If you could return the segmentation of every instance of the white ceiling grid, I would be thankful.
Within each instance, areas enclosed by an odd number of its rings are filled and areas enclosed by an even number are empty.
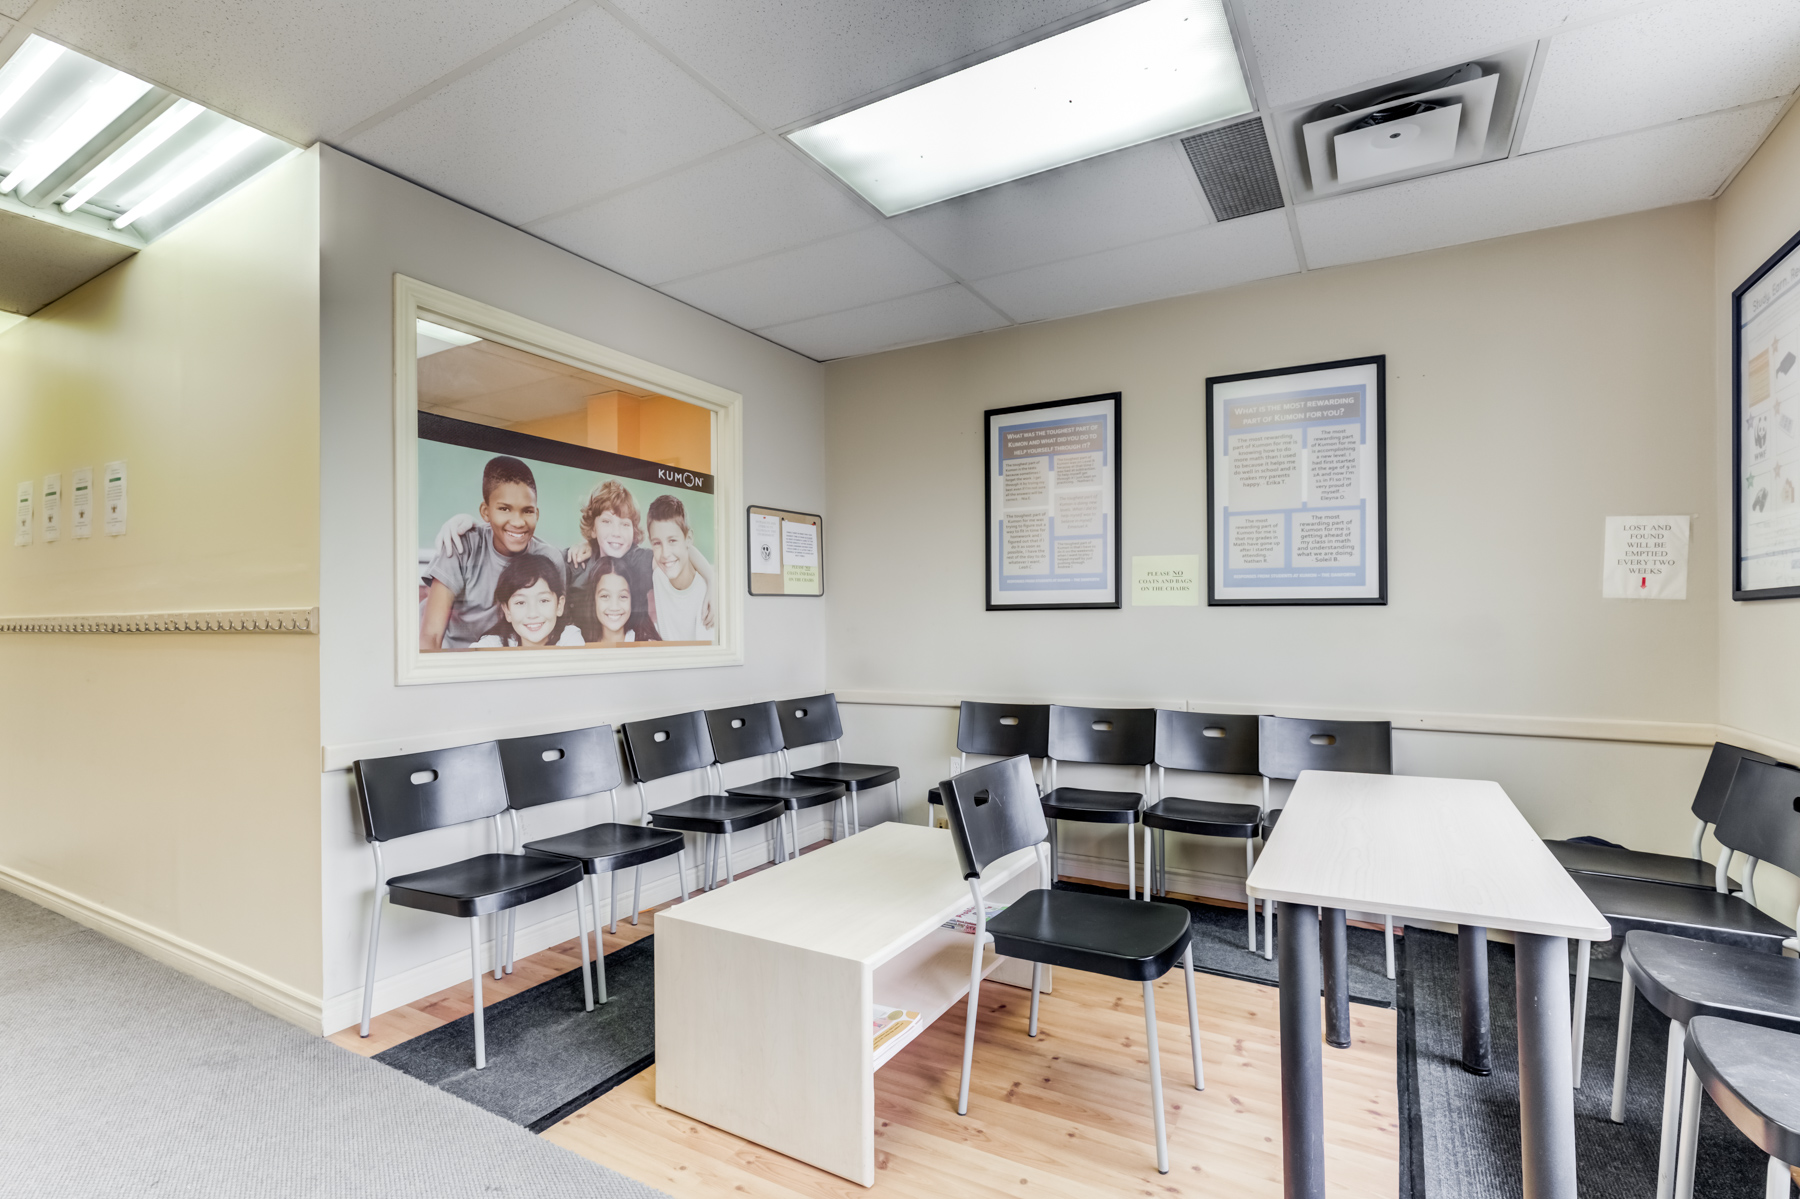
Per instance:
[[[1309,268],[1355,262],[1712,196],[1753,150],[1800,83],[1800,0],[1228,0],[1262,114],[1535,42],[1538,72],[1510,159],[1216,224],[1175,138],[1140,146],[887,220],[778,135],[1121,6],[1121,0],[707,0],[290,0],[278,5],[219,0],[60,0],[39,31],[286,138],[325,141],[812,357],[834,358],[1231,285]],[[0,0],[0,18],[20,15],[28,0]]]

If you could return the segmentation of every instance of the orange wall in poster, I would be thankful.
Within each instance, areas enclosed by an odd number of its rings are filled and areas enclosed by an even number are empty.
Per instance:
[[[712,473],[712,433],[710,412],[695,405],[668,396],[640,396],[620,390],[587,397],[586,409],[511,425],[512,430],[697,471]]]

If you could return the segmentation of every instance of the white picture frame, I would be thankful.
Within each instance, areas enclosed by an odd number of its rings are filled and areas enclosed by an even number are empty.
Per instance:
[[[398,273],[394,280],[394,609],[397,653],[396,682],[404,685],[719,667],[743,664],[744,522],[742,499],[742,394]],[[418,583],[419,503],[417,321],[422,318],[702,407],[713,412],[713,459],[717,580],[712,592],[717,643],[710,645],[676,645],[624,649],[556,648],[525,652],[425,652],[420,648]]]

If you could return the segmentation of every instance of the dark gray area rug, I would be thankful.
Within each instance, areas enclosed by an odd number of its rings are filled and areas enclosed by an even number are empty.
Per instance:
[[[647,937],[606,955],[609,1002],[587,1013],[578,968],[484,1008],[487,1067],[478,1071],[473,1064],[473,1015],[455,1020],[376,1055],[375,1060],[539,1133],[651,1065],[654,1051],[654,937]]]
[[[1268,959],[1247,949],[1247,920],[1244,909],[1163,897],[1160,901],[1184,907],[1191,913],[1195,969],[1208,973],[1273,986],[1278,985],[1278,958]],[[1386,977],[1384,938],[1381,931],[1354,927],[1348,929],[1349,992],[1352,1002],[1392,1009],[1396,1002],[1395,982]],[[1124,897],[1124,890],[1058,880],[1056,889]],[[1277,946],[1280,931],[1276,921]],[[1259,914],[1259,946],[1261,921]]]
[[[1493,1073],[1483,1078],[1462,1070],[1457,940],[1453,935],[1411,928],[1401,942],[1399,1076],[1402,1123],[1401,1199],[1489,1199],[1522,1194],[1514,960],[1510,944],[1488,944]],[[1638,996],[1634,1021],[1625,1123],[1616,1126],[1609,1118],[1620,989],[1614,981],[1591,979],[1581,1087],[1575,1094],[1579,1192],[1584,1199],[1638,1199],[1655,1194],[1668,1021]],[[1704,1099],[1696,1168],[1695,1199],[1762,1199],[1767,1159],[1727,1121],[1709,1099]]]

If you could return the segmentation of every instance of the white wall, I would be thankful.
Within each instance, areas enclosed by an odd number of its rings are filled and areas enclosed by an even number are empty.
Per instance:
[[[1715,623],[1720,582],[1710,540],[1717,498],[1713,466],[1712,213],[1703,203],[1340,269],[828,364],[828,442],[835,551],[829,641],[832,686],[858,700],[856,757],[906,758],[913,811],[947,764],[955,722],[947,703],[959,697],[1109,702],[1397,719],[1397,769],[1500,779],[1546,835],[1597,834],[1641,848],[1686,852],[1690,801],[1717,718]],[[983,409],[1121,390],[1124,554],[1205,553],[1204,382],[1207,376],[1372,354],[1388,355],[1389,605],[1378,608],[1132,608],[1094,612],[983,611],[981,437]],[[1698,513],[1688,601],[1655,603],[1600,599],[1603,516],[1636,513]],[[1123,866],[1121,836],[1068,829],[1064,844],[1098,877]],[[1243,867],[1229,844],[1188,859],[1198,881],[1231,890]]]
[[[823,369],[819,365],[343,154],[324,150],[322,179],[321,636],[320,724],[327,768],[321,774],[326,1021],[328,1030],[351,1022],[360,998],[372,864],[357,824],[346,764],[355,756],[482,740],[496,735],[569,728],[703,706],[813,693],[824,686],[823,602],[749,597],[745,617],[745,665],[731,668],[403,687],[395,686],[392,497],[392,278],[405,274],[742,393],[746,501],[824,513]],[[390,908],[382,937],[378,1009],[405,1003],[466,975],[466,931],[458,922]],[[410,839],[389,849],[390,873],[490,848],[484,834],[463,828]],[[521,911],[521,953],[574,934],[571,900],[556,896]],[[543,835],[599,819],[605,801],[592,800],[587,810],[535,814],[528,835]],[[664,781],[651,805],[681,797],[682,780]],[[739,845],[745,863],[757,847]]]

